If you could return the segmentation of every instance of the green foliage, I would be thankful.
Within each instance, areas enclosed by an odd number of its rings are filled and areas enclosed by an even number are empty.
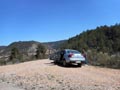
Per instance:
[[[20,52],[18,48],[14,47],[11,49],[11,52],[9,57],[9,61],[7,62],[12,62],[13,64],[16,63],[29,61],[37,59],[41,59],[46,58],[46,54],[45,56],[46,52],[46,49],[44,45],[40,44],[39,43],[36,51],[36,55],[30,55],[26,53],[22,52]]]
[[[69,39],[69,40],[64,43],[61,47],[61,49],[67,48],[81,50],[84,48],[85,49],[96,49],[98,52],[103,51],[101,52],[113,53],[120,52],[120,24],[116,24],[116,25],[108,27],[109,26],[103,26],[95,28],[97,29],[92,30],[88,30],[85,32],[81,33],[81,34]]]
[[[36,51],[36,56],[35,54],[36,59],[41,59],[45,58],[46,49],[45,46],[44,46],[41,44],[39,44]]]
[[[67,41],[65,40],[59,40],[61,41],[50,42],[42,43],[47,46],[49,47],[47,48],[58,49],[59,49],[59,46],[63,44],[63,43]]]
[[[13,62],[11,63],[15,63],[19,60],[20,56],[19,50],[15,47],[11,49],[11,53],[9,59],[11,61]]]
[[[93,65],[106,67],[115,68],[119,68],[120,70],[120,55],[119,54],[117,55],[118,54],[114,55],[111,55],[107,53],[99,52],[98,52],[94,50],[91,51],[90,49],[87,53],[87,57],[89,64]]]
[[[120,69],[120,55],[113,55],[115,56],[111,56],[111,58],[108,63],[107,65],[109,66],[107,67],[118,68]]]
[[[0,65],[6,65],[6,61],[2,59],[0,59]]]
[[[20,53],[18,49],[19,48],[14,47],[11,49],[11,53],[9,57],[9,61],[7,62],[12,62],[13,64],[16,63],[28,61],[30,60],[29,56],[28,56],[24,53]]]

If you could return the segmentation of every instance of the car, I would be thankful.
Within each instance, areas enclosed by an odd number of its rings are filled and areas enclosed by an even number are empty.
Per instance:
[[[50,55],[49,58],[50,60],[54,60],[55,59],[54,55],[55,57],[54,53]]]
[[[57,52],[56,52],[50,56],[52,60],[54,60],[55,63],[60,63],[64,66],[67,66],[71,64],[77,65],[81,67],[84,62],[85,64],[85,58],[79,51],[71,49],[63,49],[65,50],[61,50]]]

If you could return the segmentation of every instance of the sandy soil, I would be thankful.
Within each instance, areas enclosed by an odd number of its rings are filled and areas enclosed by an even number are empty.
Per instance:
[[[105,68],[96,67],[92,66],[88,66],[86,65],[81,67],[73,67],[75,66],[67,67],[67,68],[56,65],[51,61],[47,59],[45,60],[41,60],[28,62],[14,65],[2,66],[0,66],[0,82],[5,82],[9,84],[13,84],[17,87],[23,88],[25,90],[120,90],[120,70],[111,69]],[[9,90],[11,89],[7,89],[5,90]],[[2,83],[0,86],[3,85]],[[12,88],[11,90],[13,90]]]

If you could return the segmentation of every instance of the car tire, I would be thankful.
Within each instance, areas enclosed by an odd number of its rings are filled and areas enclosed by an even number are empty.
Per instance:
[[[54,64],[57,64],[57,62],[58,61],[54,60]]]
[[[82,67],[82,64],[80,63],[77,65],[80,67]]]
[[[66,60],[63,60],[63,66],[66,67],[67,65]]]

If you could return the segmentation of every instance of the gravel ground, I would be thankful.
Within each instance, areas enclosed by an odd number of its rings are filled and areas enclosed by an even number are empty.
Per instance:
[[[5,82],[0,82],[0,90],[23,90],[25,89],[20,89],[19,87],[12,85],[14,84],[9,84]]]
[[[41,60],[28,62],[19,64],[4,66],[0,66],[0,82],[2,82],[0,85],[1,88],[4,82],[8,84],[6,85],[13,84],[17,87],[21,88],[24,90],[120,90],[120,70],[110,69],[91,66],[86,65],[81,67],[73,67],[75,66],[67,67],[67,68],[56,65],[53,64],[51,60],[45,59],[46,60]],[[14,89],[5,89],[8,90],[14,90]],[[15,90],[19,90],[20,89],[16,89]]]

